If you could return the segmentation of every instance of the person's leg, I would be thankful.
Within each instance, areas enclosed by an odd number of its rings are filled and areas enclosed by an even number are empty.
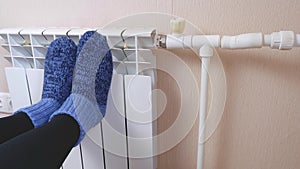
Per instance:
[[[7,141],[0,145],[0,162],[1,168],[14,169],[58,169],[62,164],[65,159],[75,144],[79,137],[80,130],[78,125],[76,121],[71,117],[67,115],[59,115],[54,117],[50,122],[41,127],[30,130],[26,132]]]
[[[79,125],[80,129],[80,136],[76,144],[79,144],[89,130],[93,127],[100,122],[105,115],[106,111],[107,98],[110,88],[113,70],[113,65],[111,52],[108,44],[105,37],[95,31],[87,31],[81,38],[78,45],[77,52],[77,57],[72,84],[72,89],[71,94],[66,100],[61,107],[50,116],[50,120],[57,115],[64,114],[69,115],[75,119]]]
[[[110,86],[113,66],[111,53],[105,38],[101,35],[95,32],[87,32],[81,40],[82,44],[78,46],[85,46],[78,50],[79,54],[77,61],[78,65],[74,72],[75,77],[73,79],[72,94],[55,113],[50,116],[50,122],[39,128],[45,121],[40,122],[39,118],[36,119],[40,113],[49,115],[49,113],[45,113],[41,110],[45,108],[42,104],[33,109],[39,111],[32,111],[32,106],[28,111],[28,115],[36,128],[26,132],[0,145],[0,163],[2,168],[19,169],[23,168],[37,169],[41,168],[46,169],[53,169],[58,168],[63,162],[72,148],[82,140],[88,130],[99,122],[105,114],[106,110],[107,96]]]
[[[3,118],[0,118],[0,144],[1,144],[10,139],[29,130],[33,129],[34,126],[33,125],[29,117],[24,113],[20,113],[18,114]]]
[[[23,113],[27,114],[35,128],[39,127],[43,125],[48,122],[50,116],[62,105],[65,100],[70,94],[72,85],[73,73],[74,68],[76,61],[76,55],[77,47],[75,43],[69,38],[65,37],[61,37],[54,40],[50,45],[47,50],[45,58],[44,73],[43,87],[41,99],[40,101],[34,104],[24,108],[18,110],[13,114]]]

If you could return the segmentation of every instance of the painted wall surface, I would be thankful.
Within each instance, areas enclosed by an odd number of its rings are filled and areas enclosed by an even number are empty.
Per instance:
[[[225,50],[217,50],[224,67],[227,83],[227,98],[223,116],[216,130],[206,143],[205,156],[205,169],[297,169],[300,165],[300,119],[300,49],[294,49],[288,52],[284,51],[275,51],[265,48],[266,49],[242,50],[233,51]],[[176,15],[185,18],[191,22],[203,32],[209,34],[231,35],[250,32],[259,32],[268,33],[281,30],[293,30],[300,33],[300,0],[294,0],[203,0],[190,0],[186,1],[178,0],[130,0],[126,1],[112,0],[108,1],[102,0],[68,0],[64,1],[56,0],[47,1],[35,0],[19,1],[13,0],[7,1],[1,0],[2,7],[0,11],[0,28],[9,27],[47,27],[56,26],[101,27],[116,19],[132,14],[143,12],[162,12]],[[165,153],[160,155],[158,159],[158,169],[196,169],[198,126],[194,125],[192,129],[177,146]],[[165,110],[158,120],[158,131],[162,132],[168,128],[176,118],[176,113],[180,107],[180,95],[174,79],[163,72],[158,72],[158,87],[165,92],[168,102]],[[200,61],[198,57],[191,53],[187,53],[188,57],[182,57],[185,55],[179,55],[190,68],[199,82]],[[4,77],[4,67],[10,65],[0,56],[0,91],[8,91]],[[169,58],[158,57],[157,64],[165,64]],[[170,141],[166,138],[158,143],[164,143]],[[174,68],[174,73],[179,73],[178,68]],[[177,54],[181,51],[172,51]]]

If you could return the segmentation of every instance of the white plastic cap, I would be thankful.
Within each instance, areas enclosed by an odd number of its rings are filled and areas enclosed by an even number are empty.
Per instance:
[[[292,48],[294,45],[295,39],[295,35],[293,31],[281,31],[279,32],[275,32],[271,34],[271,42],[270,47],[275,49],[286,50],[292,49]]]
[[[182,34],[184,32],[185,26],[185,20],[182,18],[174,18],[176,19],[172,19],[170,22],[170,25],[172,33],[175,34]]]

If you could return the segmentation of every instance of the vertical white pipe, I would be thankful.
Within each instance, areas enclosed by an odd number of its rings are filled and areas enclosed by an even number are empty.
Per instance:
[[[198,140],[198,144],[197,169],[202,169],[203,167],[204,149],[204,141],[205,135],[204,137],[205,131],[205,121],[207,105],[207,99],[208,81],[208,74],[207,70],[210,62],[210,58],[208,57],[202,57],[202,65],[201,82],[200,101],[200,105],[199,124],[199,129],[198,134],[199,139]]]
[[[207,45],[205,45],[200,48],[200,55],[202,59],[201,78],[200,100],[199,122],[198,138],[198,146],[197,165],[197,169],[203,169],[204,155],[204,150],[205,132],[205,123],[207,106],[207,102],[208,84],[209,77],[208,75],[208,71],[210,63],[210,57],[213,56],[213,51],[211,47]]]

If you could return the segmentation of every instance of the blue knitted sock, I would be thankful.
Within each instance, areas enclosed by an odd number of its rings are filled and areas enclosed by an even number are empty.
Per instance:
[[[104,117],[106,110],[107,97],[110,87],[112,75],[113,67],[112,58],[110,50],[105,37],[94,31],[87,31],[82,37],[79,42],[77,52],[77,59],[74,74],[72,90],[71,94],[64,103],[50,118],[50,120],[57,115],[61,114],[65,114],[69,115],[75,119],[78,123],[80,127],[80,136],[76,144],[79,144],[84,137],[87,131],[96,125]]]
[[[66,37],[62,37],[53,41],[50,45],[47,51],[44,69],[44,82],[43,86],[42,99],[37,103],[31,106],[17,110],[14,114],[20,113],[24,113],[28,115],[32,122],[34,127],[38,127],[48,122],[49,118],[62,104],[65,100],[70,94],[72,81],[73,72],[76,60],[76,52],[77,48],[74,42],[70,39]]]

